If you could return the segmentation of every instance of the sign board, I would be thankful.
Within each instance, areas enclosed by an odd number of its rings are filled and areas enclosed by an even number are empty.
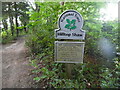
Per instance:
[[[58,23],[59,29],[56,29],[55,32],[55,38],[58,39],[73,39],[80,40],[84,40],[85,36],[85,32],[86,31],[82,30],[83,22],[82,15],[81,17],[80,13],[74,10],[68,10],[64,12],[63,12],[58,21]]]
[[[66,41],[55,41],[55,62],[64,63],[83,63],[83,59],[84,49],[84,44],[86,43],[82,42],[72,42],[68,41],[70,42]]]

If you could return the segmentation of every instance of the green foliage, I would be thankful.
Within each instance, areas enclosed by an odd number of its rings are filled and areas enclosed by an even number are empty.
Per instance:
[[[43,60],[43,58],[40,64],[38,61],[37,65],[38,66],[34,71],[33,69],[33,73],[37,75],[34,79],[35,81],[39,83],[43,82],[45,84],[41,87],[50,88],[52,87],[57,88],[101,88],[115,88],[119,87],[119,81],[120,67],[119,69],[120,65],[116,66],[116,68],[112,70],[111,68],[111,70],[107,68],[102,68],[99,66],[88,63],[89,64],[77,64],[73,65],[72,76],[72,78],[70,79],[67,78],[67,75],[65,69],[64,71],[65,66],[66,65],[62,64],[55,63],[49,59],[50,57],[46,60]],[[118,61],[117,64],[119,64]],[[37,61],[36,59],[36,61],[35,64]],[[99,70],[101,71],[98,71]]]
[[[6,33],[6,31],[2,31],[1,34],[2,39],[1,42],[3,44],[5,44],[15,39],[16,37],[17,36],[12,36],[11,33],[10,29],[9,31],[8,29]]]
[[[11,30],[9,28],[8,30],[2,29],[1,35],[1,39],[2,38],[0,42],[3,44],[5,44],[9,43],[17,38],[17,36],[16,35],[12,35],[11,32]],[[22,29],[25,27],[18,27],[18,28],[20,32],[19,36],[22,36],[26,34]]]
[[[104,88],[111,88],[109,87],[113,88],[117,88],[120,87],[119,80],[120,82],[119,74],[120,76],[120,64],[118,58],[116,58],[115,63],[116,64],[115,68],[111,70],[112,69],[106,68],[102,68],[102,73],[100,74],[101,78],[101,87]]]
[[[67,2],[63,5],[61,5],[57,2],[46,2],[44,3],[36,2],[37,5],[40,6],[40,11],[36,12],[34,11],[30,12],[30,19],[31,21],[28,26],[29,26],[29,35],[27,38],[26,45],[28,46],[32,56],[31,64],[35,69],[32,71],[35,76],[34,79],[37,83],[44,83],[43,87],[65,88],[98,88],[115,87],[119,87],[118,81],[119,71],[119,60],[115,59],[114,62],[118,61],[117,62],[115,68],[109,69],[100,64],[102,60],[104,61],[107,60],[107,59],[100,55],[100,52],[98,48],[98,42],[100,38],[104,37],[112,40],[110,41],[116,44],[119,44],[117,37],[118,33],[117,32],[117,23],[116,25],[115,21],[107,22],[105,24],[99,20],[98,21],[99,15],[99,8],[105,4],[101,3],[89,2],[90,3],[84,2],[76,3],[71,2]],[[54,35],[54,30],[59,27],[57,27],[57,24],[58,16],[64,11],[68,9],[74,9],[80,12],[84,18],[84,25],[83,30],[87,31],[86,32],[85,49],[85,54],[84,58],[85,62],[84,64],[73,65],[72,69],[72,79],[68,79],[67,76],[65,69],[65,65],[63,64],[54,63],[53,59],[54,49],[54,40],[55,42]],[[75,20],[69,21],[71,20],[66,20],[68,24],[64,27],[70,29],[74,29]],[[114,72],[116,73],[111,73],[110,71]]]

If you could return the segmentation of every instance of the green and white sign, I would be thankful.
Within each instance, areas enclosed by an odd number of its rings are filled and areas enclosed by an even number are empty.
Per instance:
[[[59,28],[60,29],[56,29],[55,32],[55,38],[58,39],[71,39],[84,40],[85,36],[85,32],[86,31],[82,30],[83,22],[82,15],[81,17],[80,13],[74,10],[68,10],[64,12],[63,12],[60,17],[58,22]]]
[[[80,40],[84,40],[85,38],[85,32],[86,31],[82,30],[83,23],[83,19],[79,12],[78,12],[74,10],[68,10],[64,12],[60,15],[58,22],[59,28],[60,29],[56,29],[55,32],[55,38],[58,39],[67,39]],[[55,62],[62,63],[83,63],[84,49],[85,42],[81,42],[77,41],[78,42],[72,41],[68,40],[70,41],[55,41]]]

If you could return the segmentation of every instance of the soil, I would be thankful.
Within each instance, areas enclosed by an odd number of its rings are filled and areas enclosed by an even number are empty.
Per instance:
[[[31,73],[32,67],[31,65],[30,67],[29,59],[28,50],[25,46],[25,41],[24,37],[21,37],[19,38],[15,41],[9,44],[4,45],[3,44],[1,49],[0,52],[2,52],[2,88],[30,88],[34,87],[33,84],[33,77]]]

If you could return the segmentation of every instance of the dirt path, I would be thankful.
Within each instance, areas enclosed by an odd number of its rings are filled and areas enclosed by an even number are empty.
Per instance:
[[[32,79],[32,75],[30,75],[31,71],[29,71],[33,68],[29,65],[29,62],[26,51],[27,51],[27,50],[24,45],[25,45],[25,41],[23,37],[21,38],[19,38],[15,43],[4,45],[2,46],[2,50],[0,50],[2,53],[2,88],[31,88],[33,84],[31,83],[33,83]]]

